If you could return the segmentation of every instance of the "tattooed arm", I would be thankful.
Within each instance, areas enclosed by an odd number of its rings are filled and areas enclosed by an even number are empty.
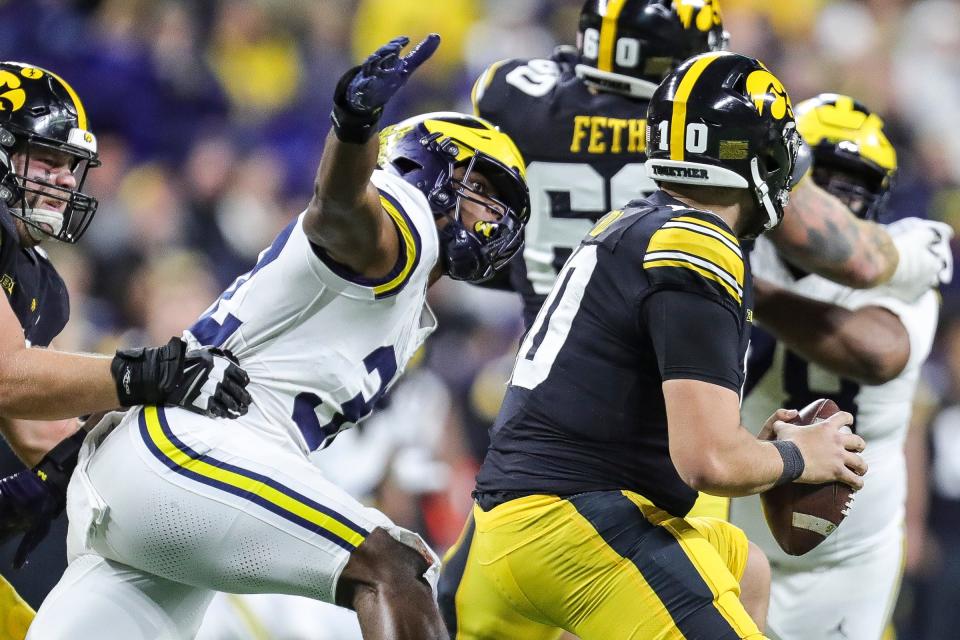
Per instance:
[[[891,278],[898,265],[899,253],[890,236],[881,225],[855,217],[838,199],[815,185],[812,179],[808,178],[801,181],[793,191],[782,224],[768,234],[783,257],[796,266],[853,288],[868,288],[885,282]]]

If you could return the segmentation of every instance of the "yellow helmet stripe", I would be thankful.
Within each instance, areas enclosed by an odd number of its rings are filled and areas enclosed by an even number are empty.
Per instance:
[[[701,56],[687,71],[680,82],[673,100],[673,112],[670,127],[670,140],[669,147],[671,160],[684,161],[684,144],[686,124],[686,109],[687,101],[697,81],[707,67],[718,58],[726,54],[722,52],[715,52]]]
[[[74,104],[74,107],[77,113],[78,123],[78,128],[87,131],[88,129],[87,119],[84,107],[78,95],[70,85],[58,75],[48,71],[48,73],[61,83],[71,98]]]
[[[424,126],[432,133],[440,132],[445,137],[450,138],[457,142],[460,152],[456,159],[457,162],[469,159],[473,154],[473,150],[481,151],[502,163],[508,168],[518,170],[521,176],[525,179],[525,170],[526,166],[521,153],[512,139],[484,119],[476,118],[488,127],[484,129],[477,128],[437,119],[425,119]]]
[[[610,72],[613,71],[614,52],[617,33],[617,22],[621,12],[627,0],[609,0],[606,4],[606,9],[603,14],[600,33],[598,64],[598,70]]]

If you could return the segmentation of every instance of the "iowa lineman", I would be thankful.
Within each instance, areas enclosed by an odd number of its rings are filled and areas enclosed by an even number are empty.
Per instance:
[[[868,442],[863,455],[872,470],[865,487],[857,496],[842,526],[811,552],[795,558],[782,552],[770,534],[755,496],[733,499],[729,518],[766,552],[773,570],[768,630],[779,640],[826,640],[837,638],[880,640],[898,592],[903,553],[903,521],[907,479],[903,447],[921,364],[929,354],[937,324],[939,306],[936,293],[930,290],[913,303],[904,303],[887,286],[858,291],[790,267],[765,238],[760,238],[751,257],[755,274],[773,283],[757,287],[757,319],[785,344],[760,331],[755,332],[748,367],[749,379],[742,410],[745,423],[751,425],[779,406],[800,407],[819,397],[831,398],[856,417],[856,431]],[[881,117],[848,96],[825,94],[797,105],[798,130],[813,150],[813,180],[841,199],[859,216],[874,220],[883,213],[885,199],[897,168],[896,152],[886,137]]]
[[[49,530],[48,520],[61,512],[66,484],[83,436],[71,419],[79,415],[150,402],[189,406],[207,414],[233,417],[246,410],[245,374],[214,350],[187,351],[179,338],[162,347],[119,352],[115,358],[45,349],[63,329],[69,317],[69,299],[63,281],[39,244],[53,239],[73,244],[80,239],[96,212],[97,201],[82,190],[88,169],[99,166],[96,136],[91,132],[82,101],[70,85],[54,72],[21,62],[0,61],[0,289],[0,432],[19,458],[34,467],[0,480],[0,538],[27,531],[13,562],[18,567]],[[0,576],[0,637],[21,635],[33,613]],[[31,420],[64,420],[55,425]]]
[[[739,425],[739,396],[752,307],[750,276],[738,240],[774,227],[782,216],[799,144],[789,100],[779,81],[755,59],[718,51],[690,59],[667,77],[650,101],[648,171],[663,189],[603,218],[569,259],[519,350],[505,401],[492,431],[492,443],[477,478],[474,535],[457,598],[457,613],[476,623],[457,638],[482,638],[503,635],[501,615],[540,625],[541,634],[514,637],[552,637],[557,626],[588,640],[634,637],[760,638],[765,610],[764,560],[750,549],[743,533],[728,523],[708,518],[685,518],[700,490],[727,496],[755,493],[785,481],[821,482],[836,479],[861,487],[860,437],[838,433],[851,416],[842,413],[816,428],[799,430],[779,421],[791,414],[778,412],[767,422],[780,436],[776,443],[760,442]]]

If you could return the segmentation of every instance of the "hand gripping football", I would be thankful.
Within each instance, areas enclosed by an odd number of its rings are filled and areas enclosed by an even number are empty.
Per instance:
[[[852,503],[853,489],[844,483],[836,482],[816,485],[791,482],[761,493],[761,502],[767,524],[781,548],[789,555],[802,555],[813,549],[829,536],[845,518]],[[819,399],[803,408],[790,423],[801,425],[811,425],[822,421],[840,411],[839,407],[830,399]]]

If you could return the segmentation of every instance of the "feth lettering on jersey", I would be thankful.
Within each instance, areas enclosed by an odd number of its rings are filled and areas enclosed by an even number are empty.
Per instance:
[[[646,119],[608,117],[593,115],[575,115],[573,119],[570,149],[572,153],[602,154],[615,153],[624,153],[637,154],[644,153],[646,148],[645,130],[646,126]]]

